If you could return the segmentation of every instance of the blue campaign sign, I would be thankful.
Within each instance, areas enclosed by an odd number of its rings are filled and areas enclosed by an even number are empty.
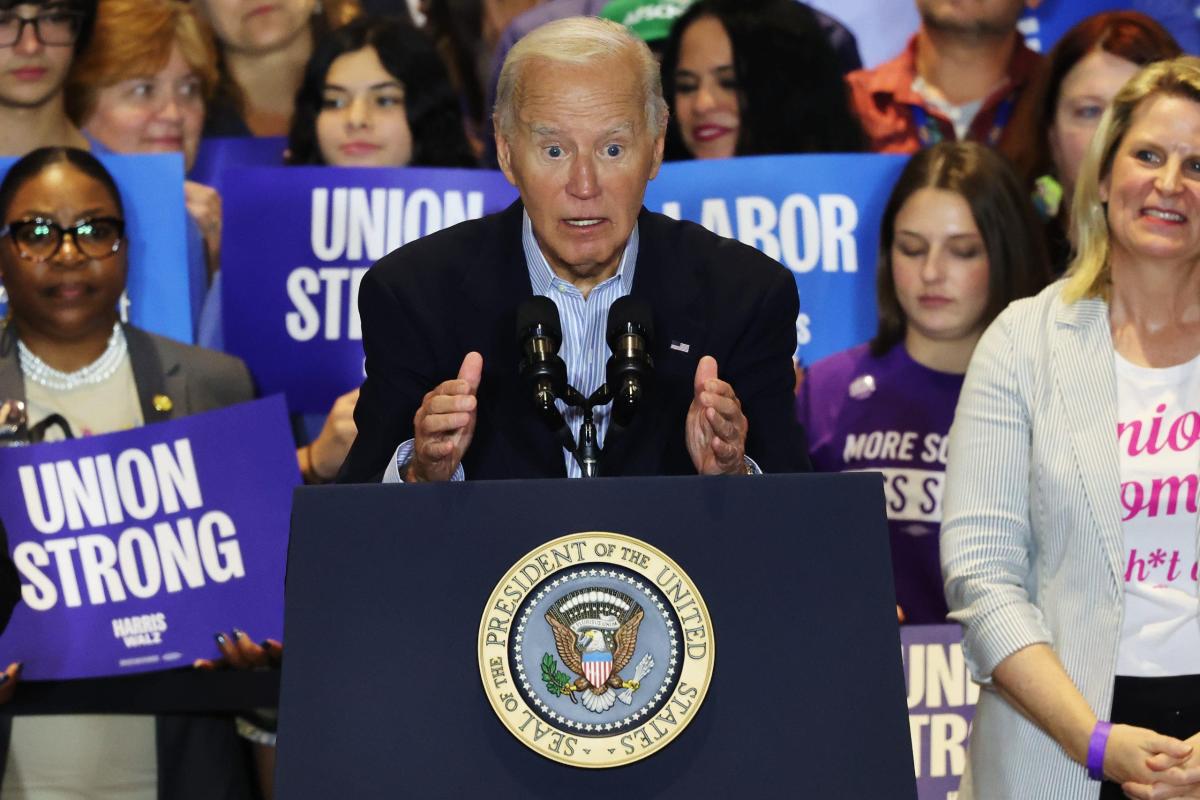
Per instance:
[[[1087,17],[1104,11],[1129,9],[1130,4],[1129,0],[1042,0],[1033,7],[1026,7],[1023,15],[1018,23],[1018,28],[1025,38],[1027,45],[1032,49],[1045,53],[1073,26]],[[1182,0],[1172,0],[1177,3]]]
[[[182,155],[174,154],[124,155],[98,154],[99,159],[111,173],[119,188],[124,203],[128,244],[127,306],[122,316],[141,328],[184,342],[192,342],[194,338],[190,296],[186,242],[186,214],[183,191],[184,177]],[[1,158],[0,177],[15,162],[15,158]]]
[[[800,359],[806,364],[866,340],[876,331],[875,269],[880,217],[894,183],[905,162],[905,157],[876,155],[789,155],[666,164],[647,190],[646,207],[674,217],[697,221],[710,230],[754,246],[784,264],[795,273],[800,299],[800,314],[797,323]]]
[[[262,392],[286,392],[291,411],[326,413],[337,396],[360,385],[364,377],[357,297],[359,284],[370,265],[402,244],[457,223],[505,208],[517,195],[499,171],[411,168],[260,167],[244,169],[226,187],[222,290],[225,348],[246,360]]]
[[[279,396],[131,430],[41,445],[0,449],[0,509],[22,585],[22,599],[0,641],[0,659],[25,662],[24,677],[37,680],[99,677],[189,665],[196,659],[217,657],[213,634],[237,626],[257,637],[281,638],[284,572],[292,491],[300,481],[285,405]]]
[[[1154,17],[1170,31],[1185,52],[1191,55],[1200,55],[1200,0],[1127,0],[1125,5],[1132,10],[1136,10]]]

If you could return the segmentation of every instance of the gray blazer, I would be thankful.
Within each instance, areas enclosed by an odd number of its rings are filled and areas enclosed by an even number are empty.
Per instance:
[[[1016,651],[1033,643],[1049,643],[1094,711],[1102,720],[1109,717],[1124,604],[1124,579],[1114,355],[1107,303],[1094,298],[1065,305],[1060,281],[1034,297],[1013,303],[985,332],[972,358],[952,427],[941,537],[941,557],[950,617],[964,625],[964,652],[975,679],[985,684],[976,713],[960,798],[1073,800],[1098,797],[1100,783],[1089,780],[1083,767],[1071,761],[1051,738],[988,687],[995,665]]]
[[[146,424],[212,410],[254,398],[254,386],[244,362],[231,356],[187,345],[126,325],[125,331],[134,378]],[[156,719],[158,795],[161,800],[251,800],[255,795],[247,747],[237,735],[232,716],[194,714],[190,715],[159,715]],[[0,335],[0,399],[26,399],[13,331],[7,327]],[[11,716],[0,714],[0,779],[2,783],[11,729]],[[91,684],[93,692],[104,694],[107,681],[126,678],[82,680],[76,684]],[[20,654],[4,654],[4,663]]]
[[[254,385],[245,364],[235,357],[174,341],[126,324],[125,335],[144,420],[147,424],[220,408],[254,398]],[[16,338],[11,329],[6,326],[0,336],[0,401],[10,399],[25,400],[25,387],[17,355]],[[170,398],[169,404],[155,399],[162,397]]]

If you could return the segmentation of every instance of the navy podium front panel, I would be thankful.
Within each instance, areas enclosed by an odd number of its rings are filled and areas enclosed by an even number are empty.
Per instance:
[[[295,496],[286,592],[285,656],[278,741],[277,794],[283,800],[427,797],[546,798],[613,797],[916,798],[881,482],[876,473],[713,478],[629,478],[301,488]],[[574,768],[549,760],[526,748],[504,728],[485,697],[478,665],[479,626],[490,592],[525,553],[559,536],[580,531],[610,531],[640,538],[667,554],[691,577],[707,604],[715,645],[715,667],[706,699],[687,728],[663,750],[634,764],[602,770]]]

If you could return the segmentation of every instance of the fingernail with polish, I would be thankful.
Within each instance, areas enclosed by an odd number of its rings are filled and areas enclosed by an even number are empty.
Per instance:
[[[244,632],[238,628],[234,627],[232,630],[235,640],[239,640],[246,636]]]
[[[214,637],[219,647],[224,647],[228,642],[227,637],[222,633],[216,633]]]

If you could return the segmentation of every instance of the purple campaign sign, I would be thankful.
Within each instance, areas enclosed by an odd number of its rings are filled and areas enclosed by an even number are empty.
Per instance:
[[[900,626],[915,774],[919,800],[955,800],[966,761],[967,740],[980,688],[970,678],[961,647],[961,628],[957,625]]]
[[[360,385],[364,377],[357,297],[359,284],[370,265],[400,245],[454,224],[505,208],[517,195],[499,171],[411,168],[261,167],[244,169],[226,187],[222,304],[226,350],[245,359],[263,393],[285,392],[292,412],[326,412],[338,396]]]
[[[299,477],[284,401],[278,396],[137,429],[56,443],[0,449],[0,509],[22,585],[22,600],[0,642],[0,661],[24,660],[24,678],[39,680],[108,676],[188,665],[196,658],[217,656],[213,633],[238,627],[259,638],[282,636],[283,584],[291,495]]]
[[[224,195],[227,183],[236,183],[240,178],[241,170],[247,167],[282,165],[287,143],[286,137],[216,137],[201,139],[196,159],[188,176],[192,180],[214,187]]]

